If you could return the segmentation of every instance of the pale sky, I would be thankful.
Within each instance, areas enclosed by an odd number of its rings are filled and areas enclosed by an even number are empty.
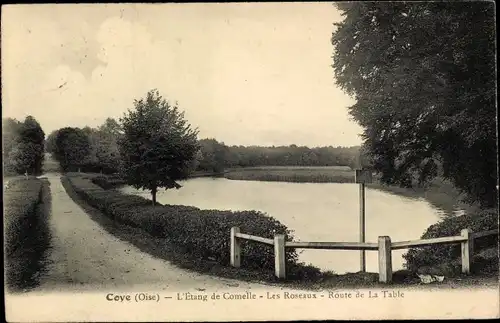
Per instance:
[[[149,90],[155,88],[170,101],[177,101],[189,122],[200,131],[199,138],[213,137],[230,145],[267,145],[348,146],[360,144],[361,128],[349,117],[347,107],[355,102],[335,86],[331,58],[333,50],[330,40],[334,22],[342,20],[340,14],[331,3],[163,4],[122,4],[20,5],[2,6],[2,116],[21,119],[32,114],[40,123],[46,133],[65,126],[79,127],[100,125],[108,117],[118,118]]]

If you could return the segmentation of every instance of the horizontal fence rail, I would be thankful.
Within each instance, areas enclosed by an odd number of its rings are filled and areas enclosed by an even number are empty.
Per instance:
[[[236,233],[235,236],[242,239],[249,240],[266,244],[270,245],[274,245],[274,240],[272,239],[263,238],[258,236],[255,236],[247,234],[240,233]]]
[[[288,248],[314,249],[320,249],[341,250],[378,250],[378,244],[376,243],[347,242],[302,242],[285,242],[285,247]]]
[[[498,229],[494,229],[494,230],[485,231],[476,233],[472,233],[473,238],[475,239],[480,238],[485,236],[494,235],[499,233],[499,231]]]
[[[241,249],[240,240],[247,240],[262,243],[267,245],[274,246],[275,262],[275,275],[279,278],[286,278],[285,257],[285,248],[344,250],[378,250],[379,281],[383,283],[388,283],[392,282],[392,250],[405,249],[415,247],[423,247],[431,245],[461,243],[462,272],[465,274],[470,274],[471,261],[474,248],[474,240],[485,236],[498,235],[499,230],[497,229],[474,233],[467,229],[462,230],[459,236],[444,237],[427,239],[394,242],[387,236],[382,236],[378,238],[378,243],[346,242],[285,242],[285,235],[277,235],[272,239],[241,233],[239,227],[233,227],[231,230],[231,244],[230,248],[231,258],[230,262],[232,267],[240,267],[241,263]]]
[[[460,242],[467,240],[467,239],[461,236],[453,236],[451,237],[445,237],[429,239],[418,240],[408,241],[404,241],[391,243],[391,247],[393,250],[410,248],[411,247],[419,247],[432,245],[437,244],[448,244]]]

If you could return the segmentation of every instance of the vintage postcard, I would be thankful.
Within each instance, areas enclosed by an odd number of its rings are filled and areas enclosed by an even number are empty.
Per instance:
[[[458,319],[495,318],[500,317],[495,12],[493,1],[469,1],[465,2],[359,2],[99,4],[14,4],[1,6],[2,130],[5,309],[7,322],[388,320],[399,319]]]

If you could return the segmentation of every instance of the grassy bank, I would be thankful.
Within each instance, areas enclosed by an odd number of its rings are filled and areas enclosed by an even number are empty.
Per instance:
[[[404,188],[397,186],[384,185],[376,181],[376,182],[367,185],[367,187],[402,196],[413,199],[424,199],[436,208],[443,211],[445,216],[454,216],[456,211],[461,210],[465,211],[465,213],[476,213],[480,211],[479,205],[473,205],[463,202],[464,195],[459,192],[450,182],[441,178],[434,178],[426,187]]]
[[[50,187],[48,181],[34,178],[18,178],[9,182],[9,187],[4,193],[4,215],[5,275],[7,288],[11,292],[17,292],[29,290],[37,286],[39,275],[44,271],[44,258],[50,242],[50,234],[48,223],[51,208]]]
[[[224,173],[205,172],[201,171],[195,171],[189,175],[189,178],[209,177],[223,177]]]

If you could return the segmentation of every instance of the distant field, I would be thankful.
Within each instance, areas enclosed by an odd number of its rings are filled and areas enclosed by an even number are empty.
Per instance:
[[[301,166],[267,166],[265,167],[256,167],[236,169],[229,170],[224,176],[229,179],[236,180],[274,181],[314,183],[350,183],[354,182],[354,171],[346,166],[305,167]]]
[[[329,171],[339,170],[350,171],[354,171],[348,166],[258,166],[254,167],[234,168],[228,170],[230,171],[234,171],[265,170],[263,171],[272,170],[291,170],[295,171],[299,170],[316,171],[322,171],[320,172]]]

